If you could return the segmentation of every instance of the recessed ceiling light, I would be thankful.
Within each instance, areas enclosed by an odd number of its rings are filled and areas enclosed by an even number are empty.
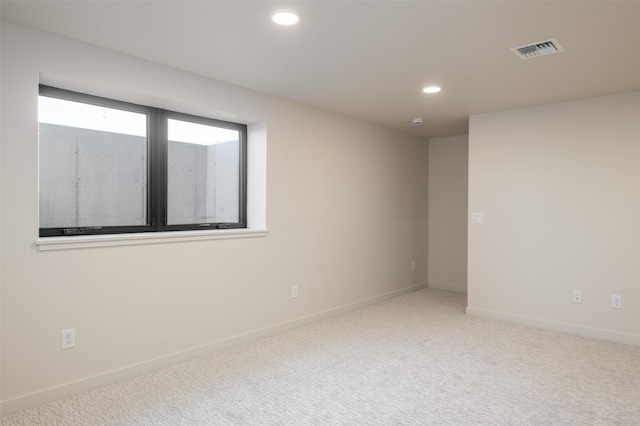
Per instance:
[[[287,26],[294,25],[301,21],[302,17],[300,13],[294,10],[286,10],[277,10],[273,12],[271,16],[273,21],[274,22],[279,25]]]
[[[437,86],[428,86],[424,88],[423,87],[423,92],[432,94],[433,93],[437,93],[441,91],[441,87]]]

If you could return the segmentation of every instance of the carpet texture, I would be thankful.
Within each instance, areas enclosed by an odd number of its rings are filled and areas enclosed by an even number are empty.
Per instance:
[[[431,289],[425,289],[343,315],[98,389],[3,417],[3,425],[405,425],[640,425],[640,348],[464,315],[466,295]]]

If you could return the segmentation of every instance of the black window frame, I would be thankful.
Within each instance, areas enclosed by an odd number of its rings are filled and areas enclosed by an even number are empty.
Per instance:
[[[147,204],[146,225],[104,226],[39,228],[39,237],[117,234],[182,231],[197,231],[221,229],[243,229],[247,227],[247,125],[200,116],[112,99],[68,90],[45,85],[39,85],[39,95],[49,97],[144,114],[148,116],[147,123]],[[235,130],[239,132],[239,222],[208,222],[188,224],[167,224],[168,143],[167,124],[169,118]]]

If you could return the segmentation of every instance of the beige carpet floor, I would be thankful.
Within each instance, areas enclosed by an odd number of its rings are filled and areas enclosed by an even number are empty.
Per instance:
[[[2,425],[409,425],[640,425],[640,347],[613,343],[464,315],[465,295],[430,289],[425,289],[317,323],[108,386],[3,417]]]

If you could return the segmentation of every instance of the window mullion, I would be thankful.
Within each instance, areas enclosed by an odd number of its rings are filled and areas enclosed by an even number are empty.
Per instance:
[[[151,114],[150,125],[151,170],[150,191],[152,195],[152,220],[154,231],[163,231],[166,229],[167,183],[167,132],[166,119],[164,111],[159,109],[153,109]]]

